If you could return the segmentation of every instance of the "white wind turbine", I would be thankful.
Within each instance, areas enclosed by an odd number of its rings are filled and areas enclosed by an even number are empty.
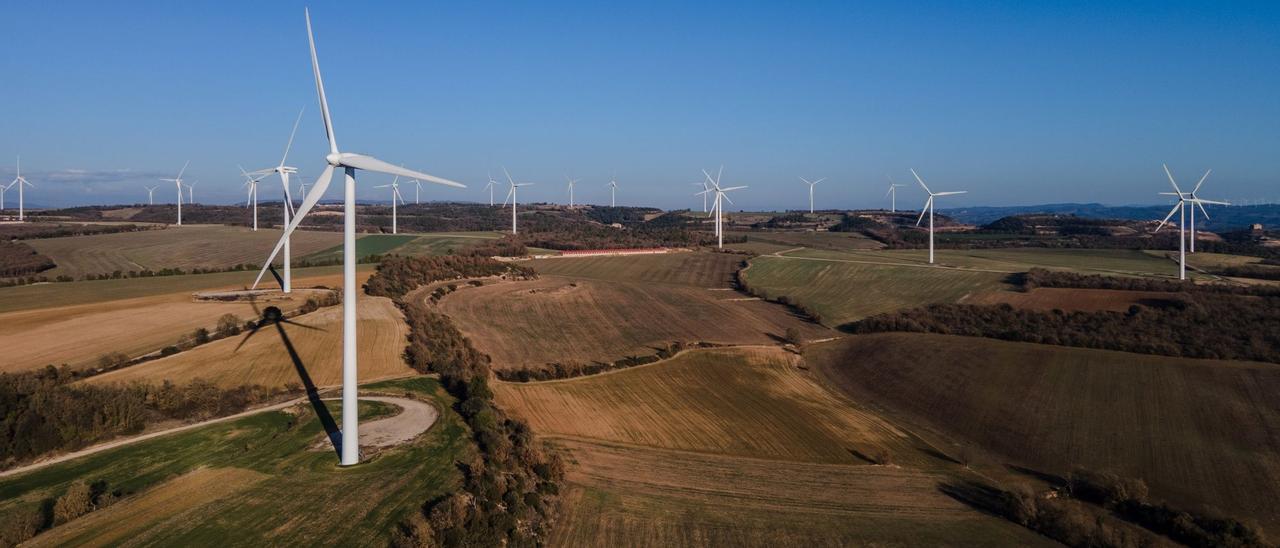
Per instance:
[[[252,211],[253,223],[252,230],[256,232],[258,227],[257,204],[257,191],[259,181],[266,176],[262,175],[256,178],[244,171],[243,167],[239,167],[246,180],[242,187],[248,189],[248,195],[246,201],[246,207],[252,207]]]
[[[174,182],[177,189],[177,225],[182,226],[182,201],[183,181],[182,176],[189,164],[189,160],[184,166],[176,178],[171,179],[161,178],[160,180],[165,181]]]
[[[1200,200],[1196,194],[1199,190],[1211,172],[1211,168],[1204,173],[1190,193],[1160,193],[1163,195],[1178,196],[1180,198],[1190,198],[1190,203],[1194,203],[1196,207],[1191,207],[1189,217],[1189,253],[1196,253],[1196,216],[1195,211],[1197,207],[1201,210],[1206,220],[1210,218],[1203,205],[1204,203],[1228,205],[1226,202],[1218,202],[1214,201]],[[1164,169],[1171,183],[1177,188],[1172,175],[1165,164]]]
[[[374,188],[392,188],[392,198],[391,196],[393,215],[393,230],[392,234],[398,234],[397,221],[397,199],[400,203],[404,203],[404,199],[399,192],[398,187],[398,180],[399,176],[397,175],[391,184],[375,186]]]
[[[724,167],[722,166],[714,179],[705,169],[703,172],[707,180],[711,183],[710,188],[698,194],[704,194],[714,192],[715,196],[710,216],[715,216],[715,231],[718,241],[718,248],[723,248],[723,213],[722,215],[723,201],[726,200],[732,204],[732,200],[728,198],[726,193],[730,191],[748,188],[747,186],[740,186],[724,188],[720,187],[720,177]]]
[[[492,178],[491,173],[488,176],[488,183],[483,187],[489,191],[490,195],[489,205],[492,206],[494,205],[494,190],[498,183],[497,181]]]
[[[517,197],[516,190],[520,187],[533,185],[535,183],[515,183],[507,170],[503,166],[503,170],[509,181],[510,185],[509,191],[502,205],[504,208],[509,200],[511,204],[512,214],[512,234],[517,234],[517,226],[516,222],[517,216]]]
[[[188,204],[191,205],[195,204],[193,195],[194,189],[194,185],[199,181],[193,181],[185,185],[188,191]]]
[[[307,185],[305,181],[300,179],[299,184],[299,194],[305,197],[306,195],[306,191]]]
[[[422,182],[417,179],[413,179],[411,182],[415,184],[415,205],[420,204],[420,192],[422,188]]]
[[[256,171],[253,173],[264,177],[272,173],[278,174],[282,185],[283,202],[283,217],[282,226],[287,228],[293,215],[293,206],[291,194],[289,188],[289,180],[292,175],[297,173],[297,168],[285,165],[300,121],[305,111],[305,106],[300,112],[293,127],[282,158],[277,166]],[[291,293],[291,237],[286,233],[283,244],[283,276],[281,284],[283,293]],[[300,192],[305,196],[306,183],[300,180]],[[255,231],[256,229],[256,210],[255,212]]]
[[[355,270],[357,260],[355,242],[356,214],[356,169],[416,178],[429,182],[463,188],[462,184],[393,165],[367,155],[340,152],[337,143],[319,67],[308,10],[306,20],[312,67],[326,135],[330,148],[325,160],[327,165],[299,207],[297,213],[268,258],[254,283],[255,288],[270,267],[272,261],[305,216],[320,199],[330,184],[335,168],[343,168],[345,176],[344,194],[343,295],[343,365],[342,418],[340,464],[345,466],[360,463],[358,433],[356,309],[358,297]]]
[[[155,187],[144,187],[148,192],[148,201],[149,201],[148,205],[154,205],[154,191],[160,187],[157,186]]]
[[[896,188],[900,187],[905,185],[895,184],[891,176],[889,178],[891,184],[890,184],[886,193],[885,197],[890,197],[891,201],[891,213],[896,213]]]
[[[574,188],[576,184],[581,179],[572,179],[566,176],[566,180],[568,181],[569,207],[572,208],[575,206],[574,197]]]
[[[814,181],[810,181],[804,178],[805,177],[800,177],[800,181],[801,180],[808,185],[809,195],[809,210],[810,214],[814,214],[814,187],[819,183],[825,180],[825,177]]]
[[[703,205],[702,212],[708,212],[708,198],[709,194],[708,192],[709,187],[705,179],[702,183],[690,183],[694,186],[699,186],[704,191],[694,195],[701,195],[703,198]]]
[[[11,183],[7,185],[0,184],[0,211],[5,210],[4,203],[4,198],[5,192],[13,185]]]
[[[7,186],[10,187],[17,185],[18,191],[19,210],[18,221],[22,222],[25,218],[24,207],[24,187],[35,187],[21,176],[20,167],[20,156],[17,159],[17,165],[16,178]]]
[[[966,193],[968,191],[957,191],[939,192],[935,193],[928,188],[920,177],[911,169],[913,175],[928,195],[928,198],[917,222],[917,227],[921,224],[926,213],[928,213],[929,221],[929,263],[934,264],[934,212],[935,198],[941,196],[954,195]]]
[[[616,190],[618,185],[615,178],[611,178],[611,180],[607,186],[609,186],[611,190],[611,207],[616,207]]]
[[[1200,207],[1207,219],[1207,211],[1204,211],[1203,204],[1230,205],[1226,202],[1206,200],[1194,196],[1194,190],[1190,193],[1183,193],[1177,185],[1170,171],[1164,165],[1164,169],[1175,192],[1173,193],[1162,192],[1161,195],[1172,195],[1177,197],[1178,201],[1153,232],[1158,232],[1175,213],[1179,213],[1179,280],[1186,280],[1186,225],[1185,220],[1187,205],[1191,206],[1193,216],[1195,207]],[[1205,174],[1201,179],[1200,183],[1209,175],[1207,170]],[[1200,185],[1196,185],[1196,191]]]

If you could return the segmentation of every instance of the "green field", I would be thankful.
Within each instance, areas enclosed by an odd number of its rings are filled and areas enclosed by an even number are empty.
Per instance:
[[[422,234],[411,240],[404,243],[395,249],[395,253],[403,255],[445,255],[453,251],[491,239],[500,238],[500,234],[492,232],[465,232],[461,233],[434,233]]]
[[[706,287],[727,287],[731,284],[733,273],[745,258],[739,255],[693,252],[676,252],[664,254],[621,256],[575,257],[534,260],[523,264],[532,267],[540,274],[592,279],[665,283]]]
[[[753,289],[764,292],[771,298],[784,296],[817,312],[824,325],[836,327],[871,315],[935,303],[954,303],[976,293],[1000,289],[1005,274],[912,266],[895,266],[761,256],[753,259],[743,275]]]
[[[1008,272],[1024,272],[1032,268],[1068,270],[1089,274],[1177,277],[1177,263],[1163,256],[1167,252],[1132,250],[1014,248],[1010,249],[949,250],[935,250],[935,261],[938,266]],[[894,250],[838,251],[814,249],[805,249],[786,253],[787,256],[876,263],[928,265],[928,250]]]
[[[418,238],[414,235],[368,234],[356,238],[356,256],[361,259],[370,255],[380,255],[390,253],[401,246]],[[340,244],[302,257],[300,260],[315,262],[332,261],[342,260],[343,255],[343,245]]]
[[[947,437],[954,443],[978,446],[994,455],[993,473],[1006,473],[1005,462],[1060,476],[1076,466],[1144,479],[1150,486],[1152,496],[1190,510],[1211,505],[1234,517],[1258,519],[1266,530],[1280,526],[1280,500],[1275,496],[1280,480],[1280,404],[1280,368],[1272,364],[1187,359],[942,335],[897,333],[856,336],[807,348],[805,361],[851,398],[886,411],[895,420]]]
[[[431,430],[410,444],[384,451],[360,466],[340,470],[333,449],[325,448],[320,423],[308,405],[297,418],[284,412],[270,412],[125,446],[0,481],[0,521],[40,506],[44,500],[60,495],[73,480],[104,481],[127,494],[113,505],[46,532],[33,539],[34,544],[81,545],[127,542],[133,545],[335,545],[385,546],[395,524],[428,500],[454,489],[461,478],[454,461],[465,459],[472,448],[462,420],[449,410],[453,402],[433,379],[417,378],[364,387],[402,393],[409,392],[434,403],[443,412]],[[391,406],[369,401],[361,404],[362,418],[390,413]],[[341,416],[339,403],[328,402],[333,417]],[[321,449],[308,449],[319,441]]]

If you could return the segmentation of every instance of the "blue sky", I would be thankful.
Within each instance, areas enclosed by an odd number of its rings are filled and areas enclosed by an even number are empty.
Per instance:
[[[471,185],[467,190],[432,188],[424,199],[481,199],[486,172],[506,165],[518,180],[538,182],[521,199],[565,201],[565,175],[579,177],[578,200],[607,204],[606,182],[616,170],[621,204],[701,207],[690,194],[701,169],[725,165],[725,182],[752,186],[734,199],[744,209],[800,208],[808,198],[798,176],[829,178],[818,187],[819,207],[881,207],[888,174],[905,184],[912,166],[937,190],[968,189],[945,206],[1030,204],[1050,202],[1161,203],[1154,193],[1165,190],[1161,161],[1192,183],[1205,168],[1214,168],[1205,194],[1225,199],[1280,197],[1280,4],[1239,2],[1067,3],[1048,2],[794,3],[379,3],[368,6],[323,0],[309,3],[340,146]],[[323,167],[324,142],[307,54],[302,2],[208,2],[52,3],[20,2],[4,6],[6,46],[0,52],[0,176],[12,173],[17,153],[34,184],[30,202],[55,205],[143,201],[142,185],[175,173],[189,159],[198,201],[228,202],[240,196],[237,162],[251,169],[275,164],[299,109],[307,107],[291,162],[313,178]],[[372,188],[390,178],[363,176],[360,198],[386,198]],[[918,190],[901,193],[899,203],[916,207]]]

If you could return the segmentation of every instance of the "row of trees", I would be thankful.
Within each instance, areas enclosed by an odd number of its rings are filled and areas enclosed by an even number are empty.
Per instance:
[[[1025,273],[1015,275],[1008,281],[1021,286],[1023,290],[1029,290],[1039,287],[1091,289],[1183,293],[1225,294],[1265,297],[1280,297],[1280,288],[1268,285],[1205,284],[1179,280],[1155,278],[1111,276],[1088,274],[1034,268]]]
[[[423,285],[445,280],[503,275],[523,278],[537,276],[531,268],[498,261],[486,256],[403,256],[393,255],[383,258],[375,272],[366,283],[364,289],[368,295],[398,298]]]
[[[89,224],[79,223],[71,224],[55,222],[36,222],[0,225],[0,239],[6,240],[15,239],[27,240],[101,234],[109,234],[157,229],[161,227],[131,224]]]
[[[0,278],[29,276],[56,267],[55,263],[48,257],[43,255],[27,244],[21,242],[0,240]]]

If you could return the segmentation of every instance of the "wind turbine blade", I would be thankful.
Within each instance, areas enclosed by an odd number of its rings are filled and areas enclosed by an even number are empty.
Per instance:
[[[508,179],[511,185],[515,185],[514,181],[507,170],[506,169],[504,165],[502,168],[504,173]]]
[[[892,184],[889,188],[889,189],[884,196],[884,197],[888,197],[893,191],[894,186]]]
[[[806,179],[807,178],[802,177],[798,177],[801,181],[807,184],[812,186],[814,183],[811,182]]]
[[[296,130],[305,111],[305,105],[300,111],[292,130],[285,150],[280,163],[281,168],[285,165],[289,152],[290,152],[292,143],[296,134]]]
[[[366,155],[348,153],[342,154],[339,161],[343,165],[363,170],[420,179],[432,183],[461,188],[466,188],[463,184],[398,166],[389,163]]]
[[[1197,183],[1191,192],[1193,196],[1200,188],[1211,172],[1211,169],[1205,171],[1205,173]]]
[[[726,200],[731,204],[736,205],[726,193],[725,195],[722,191],[721,196],[724,200]]]
[[[727,192],[735,190],[744,189],[748,188],[749,187],[744,185],[742,186],[729,187],[720,189],[721,192]]]
[[[811,184],[814,185],[818,184],[824,181],[825,181],[826,177],[824,177],[812,182]]]
[[[316,85],[318,97],[322,113],[322,117],[327,139],[329,143],[331,153],[338,153],[338,149],[325,93],[314,40],[311,21],[309,17],[309,8],[304,8],[311,57],[314,77]]]
[[[931,208],[933,199],[933,195],[931,193],[927,200],[925,205],[922,209],[921,213],[916,224],[918,228],[922,222],[925,215],[929,210]]]
[[[944,192],[934,193],[933,196],[942,196],[962,194],[967,193],[967,191],[948,191]]]
[[[502,203],[502,207],[505,207],[510,200],[511,200],[516,188],[514,185],[509,188],[509,191],[504,199],[504,202]]]
[[[184,165],[176,179],[180,180],[185,171],[189,165],[189,159]]]
[[[1169,220],[1178,210],[1182,206],[1181,201],[1177,204],[1175,204],[1168,214],[1161,222],[1153,232],[1158,232]]]
[[[922,188],[924,188],[928,194],[933,195],[932,191],[928,188],[920,177],[916,173],[913,168],[910,171],[916,179]]]
[[[1207,201],[1197,200],[1193,203],[1195,203],[1197,207],[1201,210],[1206,220],[1210,218],[1210,217],[1203,205]]]
[[[320,200],[330,183],[336,166],[326,165],[325,169],[313,185],[284,232],[266,261],[263,268],[259,273],[252,287],[256,288],[258,284],[285,243],[313,206]]]
[[[1162,166],[1167,175],[1168,178],[1175,191],[1179,196],[1183,195],[1166,164],[1162,164]]]

